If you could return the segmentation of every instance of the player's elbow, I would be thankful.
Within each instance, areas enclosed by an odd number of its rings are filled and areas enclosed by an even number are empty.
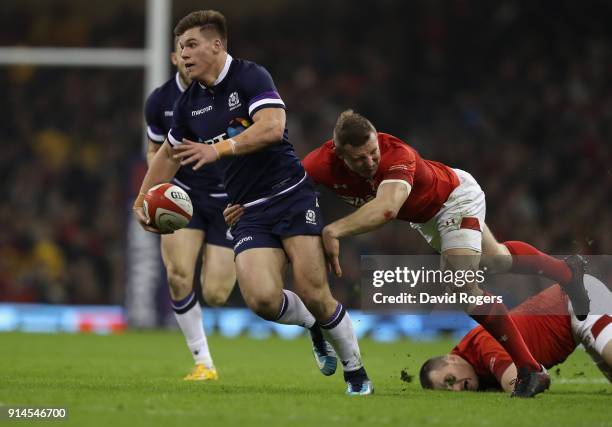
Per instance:
[[[284,123],[279,122],[275,123],[270,132],[270,136],[273,141],[280,141],[283,139],[284,133]]]
[[[399,211],[399,210],[392,206],[384,206],[382,210],[382,218],[385,222],[396,219],[398,215]]]
[[[382,218],[386,223],[386,221],[390,221],[396,218],[399,213],[401,206],[396,206],[396,204],[394,203],[384,202],[385,203],[381,203],[380,210],[382,217]]]
[[[285,127],[285,122],[282,118],[278,117],[274,117],[267,120],[266,133],[268,135],[268,139],[272,142],[277,142],[282,140],[284,135]]]

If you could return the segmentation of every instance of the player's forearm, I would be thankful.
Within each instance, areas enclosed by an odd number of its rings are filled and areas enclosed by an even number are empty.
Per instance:
[[[271,145],[279,143],[282,140],[284,131],[284,121],[279,118],[270,118],[256,122],[243,132],[232,139],[235,141],[234,150],[234,155],[244,155],[261,150]]]
[[[327,226],[328,231],[335,237],[340,238],[352,235],[362,234],[380,227],[395,218],[397,211],[390,204],[374,199],[361,207],[353,213],[345,217],[338,220]]]
[[[152,187],[158,184],[170,181],[174,177],[180,166],[180,162],[176,160],[172,157],[171,149],[167,141],[166,141],[154,155],[149,162],[149,167],[141,186],[140,193],[145,193]]]

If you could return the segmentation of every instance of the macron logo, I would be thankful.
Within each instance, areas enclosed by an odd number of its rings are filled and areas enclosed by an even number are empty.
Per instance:
[[[194,117],[208,112],[212,110],[213,106],[211,106],[213,105],[202,108],[201,109],[192,111],[192,117]]]
[[[244,243],[253,240],[253,237],[251,236],[247,236],[245,237],[240,239],[234,247],[234,251],[236,249]]]

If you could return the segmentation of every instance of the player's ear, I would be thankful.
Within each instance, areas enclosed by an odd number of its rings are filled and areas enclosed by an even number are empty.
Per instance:
[[[178,62],[177,52],[172,52],[170,55],[171,63],[175,66],[177,66]]]
[[[217,53],[224,50],[224,47],[222,42],[220,39],[216,38],[213,42],[213,49],[215,53]]]

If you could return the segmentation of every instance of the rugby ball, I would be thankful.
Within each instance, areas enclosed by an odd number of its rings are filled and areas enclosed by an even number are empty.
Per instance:
[[[191,219],[193,214],[193,206],[189,195],[181,188],[170,183],[163,183],[153,187],[147,192],[144,202],[144,213],[147,220],[159,230],[164,233],[169,233],[185,227]]]

